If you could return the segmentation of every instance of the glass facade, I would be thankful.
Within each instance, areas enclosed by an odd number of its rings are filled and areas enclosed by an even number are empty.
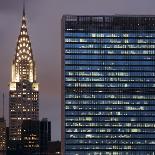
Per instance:
[[[62,88],[64,91],[64,97],[62,105],[63,113],[63,119],[64,123],[62,127],[63,142],[62,146],[64,155],[149,155],[155,155],[155,16],[77,16],[67,15],[62,18],[63,46],[62,50],[64,59],[62,60],[64,72]]]

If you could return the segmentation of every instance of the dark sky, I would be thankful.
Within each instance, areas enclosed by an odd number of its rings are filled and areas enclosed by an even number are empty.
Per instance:
[[[60,90],[61,90],[60,84],[61,80],[60,78],[61,68],[61,24],[61,18],[63,14],[88,15],[100,15],[123,14],[146,14],[155,15],[155,0],[26,0],[26,14],[28,21],[28,29],[30,37],[32,43],[32,47],[34,56],[37,66],[37,73],[38,81],[40,84],[40,118],[44,117],[48,117],[52,124],[52,140],[60,140],[61,122],[60,118],[61,114]],[[5,115],[8,120],[8,85],[11,79],[11,66],[14,54],[15,54],[16,41],[19,33],[21,22],[22,8],[22,4],[23,0],[0,0],[0,67],[0,94],[5,91],[6,97],[6,106]],[[2,103],[2,98],[0,98],[0,103]],[[0,105],[0,114],[2,109]]]

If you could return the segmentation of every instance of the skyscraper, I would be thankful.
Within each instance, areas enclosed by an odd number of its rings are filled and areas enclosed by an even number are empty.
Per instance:
[[[9,116],[10,136],[10,140],[21,140],[21,128],[23,120],[39,120],[39,91],[38,84],[36,80],[36,71],[35,62],[33,58],[33,56],[30,39],[28,34],[26,22],[25,11],[25,7],[23,10],[22,23],[20,33],[17,41],[16,52],[16,53],[13,60],[12,69],[12,78],[10,83],[9,100]]]
[[[62,151],[63,155],[143,155],[153,155],[155,151],[155,85],[155,16],[130,16],[126,15],[104,16],[79,16],[65,15],[62,20]]]

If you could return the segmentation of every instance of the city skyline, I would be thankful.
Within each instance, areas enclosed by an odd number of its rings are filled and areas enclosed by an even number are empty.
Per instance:
[[[82,0],[80,1],[74,2],[70,0],[61,1],[55,0],[54,1],[48,0],[44,1],[40,0],[31,0],[33,1],[28,0],[26,3],[26,9],[28,21],[28,26],[30,37],[32,41],[32,45],[34,56],[38,66],[37,71],[39,79],[38,80],[40,84],[40,117],[46,117],[50,118],[52,127],[52,140],[59,139],[60,141],[60,116],[61,112],[60,91],[60,73],[61,45],[60,41],[61,33],[60,35],[61,29],[60,25],[62,14],[89,14],[93,15],[104,14],[155,14],[154,8],[153,7],[155,3],[152,0],[148,1],[140,1],[140,5],[134,1],[127,2],[123,2],[123,0],[118,0],[116,5],[116,1],[104,1],[100,0],[96,2],[97,1],[92,0],[83,2]],[[7,0],[0,0],[0,19],[4,22],[1,22],[0,27],[0,47],[1,53],[0,62],[1,78],[0,87],[1,89],[0,94],[5,93],[5,117],[8,116],[8,90],[8,85],[11,78],[11,74],[10,73],[11,69],[12,57],[15,54],[16,40],[19,32],[22,13],[22,2],[24,1],[18,0],[13,1]],[[0,103],[2,103],[2,96],[0,99]],[[115,5],[112,3],[115,2]],[[7,118],[8,123],[8,117]]]

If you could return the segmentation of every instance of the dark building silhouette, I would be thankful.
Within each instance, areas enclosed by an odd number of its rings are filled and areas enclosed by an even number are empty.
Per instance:
[[[38,121],[28,120],[24,120],[22,124],[22,147],[23,155],[39,155],[40,153],[40,122]]]
[[[49,143],[51,140],[51,122],[46,118],[45,118],[40,121],[26,120],[23,121],[22,128],[22,141],[21,141],[23,149],[23,155],[31,155],[36,154],[47,155],[48,153],[48,147]]]
[[[106,16],[79,16],[65,15],[62,20],[62,154],[65,155],[123,155],[151,155],[155,154],[155,94],[155,30],[155,16],[130,16],[126,15]]]
[[[9,147],[10,147],[9,134],[9,127],[6,127],[6,151],[8,155],[9,153],[9,149],[10,151]]]
[[[52,141],[54,142],[50,142],[48,146],[48,155],[61,155],[61,142],[59,141]]]
[[[48,147],[49,143],[51,140],[51,124],[50,120],[49,122],[47,118],[43,118],[40,122],[40,151],[41,155],[46,155],[48,152]]]

